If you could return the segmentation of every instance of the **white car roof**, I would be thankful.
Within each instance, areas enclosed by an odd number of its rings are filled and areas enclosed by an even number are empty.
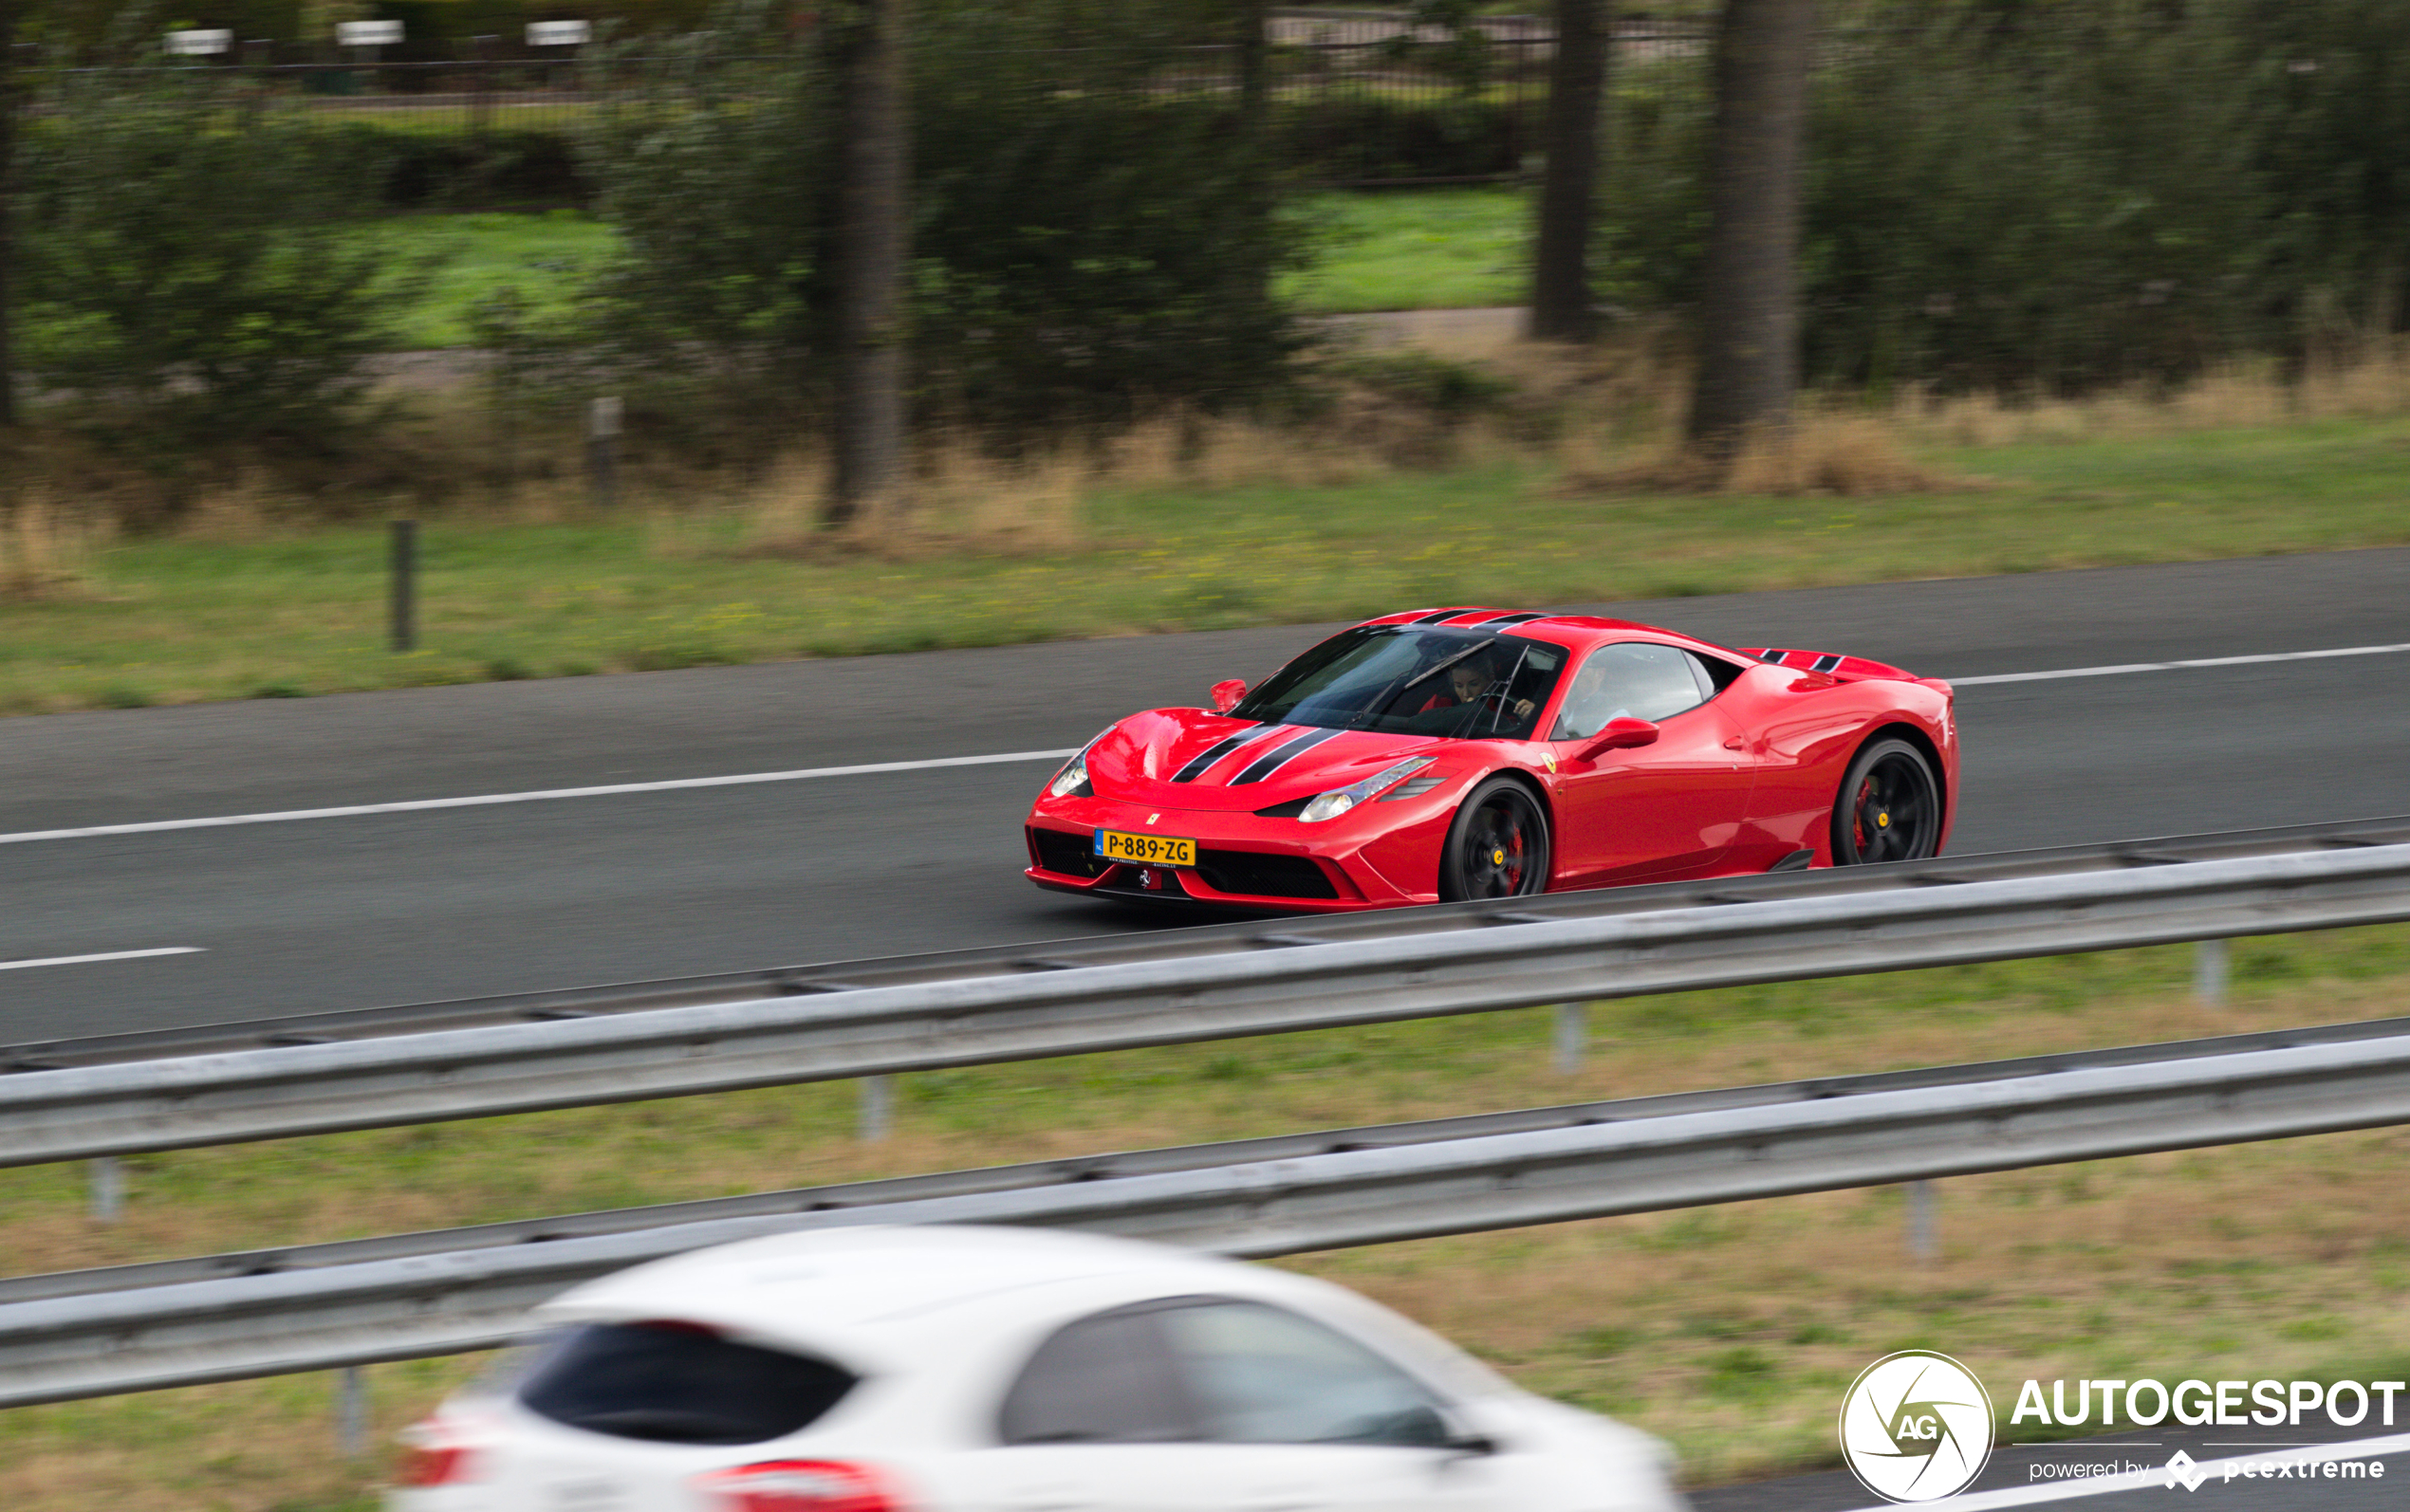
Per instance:
[[[1303,1276],[1158,1245],[1071,1231],[959,1226],[867,1226],[815,1229],[741,1242],[653,1262],[574,1288],[535,1310],[545,1323],[674,1319],[710,1325],[736,1336],[806,1348],[860,1368],[917,1364],[934,1349],[951,1351],[972,1337],[1028,1332],[1129,1301],[1185,1294],[1218,1294],[1287,1303],[1353,1325],[1474,1393],[1504,1388],[1504,1383],[1455,1347],[1349,1292]]]

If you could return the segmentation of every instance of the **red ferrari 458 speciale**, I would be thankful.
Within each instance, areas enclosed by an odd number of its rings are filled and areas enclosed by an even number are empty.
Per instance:
[[[1732,651],[1676,633],[1612,618],[1484,609],[1436,609],[1374,618],[1310,648],[1251,691],[1235,680],[1214,687],[1212,709],[1160,709],[1126,717],[1101,734],[1052,777],[1026,821],[1031,879],[1044,888],[1120,898],[1264,910],[1330,912],[1935,856],[1948,838],[1959,756],[1949,684],[1857,657],[1801,650]]]

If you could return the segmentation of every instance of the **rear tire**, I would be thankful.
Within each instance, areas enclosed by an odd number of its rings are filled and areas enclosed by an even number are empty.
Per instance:
[[[1439,862],[1439,894],[1444,902],[1529,895],[1543,892],[1548,884],[1552,853],[1548,819],[1537,799],[1521,783],[1496,776],[1478,785],[1461,805],[1450,828]]]
[[[1906,740],[1888,738],[1870,743],[1853,760],[1843,782],[1831,820],[1831,849],[1834,865],[1870,864],[1922,858],[1937,854],[1943,815],[1939,789],[1931,765],[1922,752]]]

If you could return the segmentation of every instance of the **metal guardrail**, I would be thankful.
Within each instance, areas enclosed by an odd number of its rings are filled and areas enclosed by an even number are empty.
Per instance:
[[[1613,894],[1550,895],[1499,907],[1420,910],[1270,931],[1092,944],[1083,955],[1026,955],[979,963],[971,973],[878,986],[799,977],[799,994],[547,1023],[521,1023],[36,1071],[0,1079],[0,1165],[11,1165],[1550,1004],[2410,918],[2410,844],[2373,843],[2363,829],[2272,854],[2188,862],[2179,852],[2094,850],[2134,864],[1968,881],[1959,858],[1766,882],[1804,889],[1789,896],[1735,886],[1705,896],[1734,899],[1720,906],[1647,910]]]
[[[1826,1077],[1697,1092],[1664,1094],[1354,1128],[1077,1156],[423,1231],[63,1272],[0,1278],[0,1303],[311,1269],[473,1249],[490,1249],[732,1218],[830,1211],[945,1197],[1030,1189],[1210,1168],[1670,1116],[1823,1101],[1831,1098],[2246,1052],[2410,1037],[2410,1016],[2020,1058],[1961,1065]]]
[[[660,1218],[650,1227],[507,1243],[492,1229],[460,1231],[463,1247],[224,1279],[128,1285],[124,1270],[38,1278],[63,1294],[0,1303],[0,1407],[482,1349],[516,1337],[532,1302],[592,1276],[696,1247],[804,1228],[880,1223],[987,1223],[1080,1227],[1254,1257],[2410,1122],[2410,1035],[2355,1033],[2386,1025],[2338,1025],[2326,1042],[2268,1049],[2168,1045],[2108,1053],[2126,1061],[2001,1073],[1999,1065],[1919,1074],[1927,1084],[1806,1097],[1809,1083],[1679,1097],[1502,1116],[1555,1125],[1397,1142],[1401,1127],[1313,1134],[1319,1152],[1244,1152],[1254,1157],[1193,1169],[1135,1169],[1131,1173],[1011,1186],[1013,1169],[862,1185],[852,1207],[695,1218],[695,1205],[587,1218]],[[950,1180],[996,1186],[933,1195],[929,1186]],[[1216,1147],[1152,1155],[1191,1159]]]

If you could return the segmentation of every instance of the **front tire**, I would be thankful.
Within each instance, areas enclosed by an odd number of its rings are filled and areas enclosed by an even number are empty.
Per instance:
[[[1479,784],[1461,805],[1450,828],[1440,860],[1438,892],[1445,902],[1537,894],[1547,889],[1552,854],[1548,819],[1536,798],[1521,783],[1498,776]]]
[[[1908,741],[1893,738],[1872,742],[1854,758],[1843,782],[1831,821],[1831,847],[1834,865],[1870,864],[1922,858],[1937,854],[1943,815],[1937,781],[1925,755]]]

